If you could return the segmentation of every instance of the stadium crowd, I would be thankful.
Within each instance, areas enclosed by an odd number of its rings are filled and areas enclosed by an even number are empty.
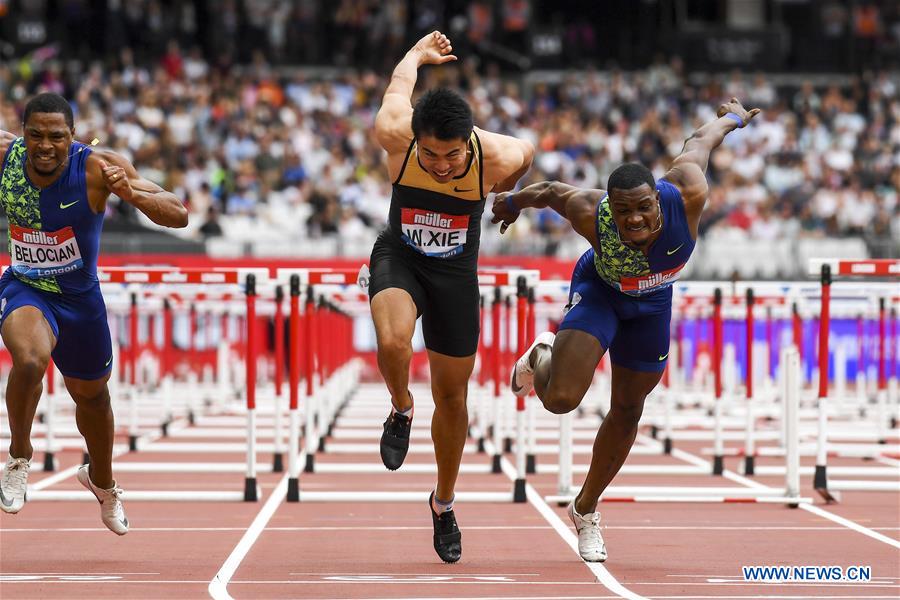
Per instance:
[[[862,236],[873,239],[900,239],[900,81],[895,74],[872,72],[829,86],[774,87],[763,73],[713,76],[701,84],[688,80],[678,57],[639,71],[572,71],[558,79],[513,77],[464,58],[457,63],[426,71],[419,89],[445,84],[463,91],[472,105],[478,126],[532,140],[538,150],[534,166],[522,184],[553,178],[587,187],[602,187],[615,165],[637,159],[660,176],[695,126],[709,118],[721,100],[733,96],[765,110],[746,131],[728,137],[710,165],[711,196],[701,229],[707,235],[728,238],[770,240],[787,236]],[[391,191],[380,150],[370,135],[389,72],[348,70],[316,75],[310,70],[273,68],[259,52],[247,66],[225,66],[207,62],[198,48],[183,49],[173,39],[158,59],[138,59],[126,45],[112,61],[74,70],[50,46],[16,61],[0,61],[0,127],[18,132],[25,100],[38,91],[56,91],[71,99],[76,115],[76,137],[84,142],[94,138],[129,157],[144,175],[178,194],[193,214],[186,236],[243,239],[264,230],[266,238],[292,244],[334,235],[367,246],[386,221]],[[553,252],[572,232],[551,210],[526,216],[492,251]],[[137,219],[127,204],[111,201],[109,219]],[[533,230],[544,233],[548,243],[535,246]]]

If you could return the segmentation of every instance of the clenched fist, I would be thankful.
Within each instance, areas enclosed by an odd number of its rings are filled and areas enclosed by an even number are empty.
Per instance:
[[[116,165],[110,165],[101,159],[99,163],[105,184],[111,193],[116,195],[126,201],[132,200],[133,190],[124,168]]]

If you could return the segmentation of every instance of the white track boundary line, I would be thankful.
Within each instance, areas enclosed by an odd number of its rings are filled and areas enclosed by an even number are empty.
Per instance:
[[[900,549],[900,541],[890,538],[860,524],[808,503],[800,503],[798,507],[826,519],[891,546]],[[750,487],[761,489],[770,487],[744,477],[725,468],[723,476],[737,483]],[[680,449],[673,448],[672,456],[693,464],[701,464],[709,465],[708,461]],[[645,437],[640,433],[638,437]]]
[[[624,587],[601,563],[583,561],[578,552],[578,539],[571,529],[543,499],[543,498],[531,485],[526,482],[526,496],[528,500],[538,511],[560,536],[567,545],[569,545],[595,576],[597,581],[619,597],[631,600],[649,600],[633,592]],[[504,473],[511,481],[515,481],[517,477],[516,468],[503,456],[501,462],[501,467]],[[494,446],[489,440],[485,440],[485,449],[488,455],[496,454]]]
[[[896,548],[900,549],[900,541],[890,538],[850,520],[825,510],[813,505],[801,504],[800,508],[839,524]]]
[[[241,563],[285,497],[287,492],[289,473],[286,473],[278,483],[265,503],[234,549],[209,584],[208,591],[211,597],[216,600],[234,600],[227,592],[227,585]]]

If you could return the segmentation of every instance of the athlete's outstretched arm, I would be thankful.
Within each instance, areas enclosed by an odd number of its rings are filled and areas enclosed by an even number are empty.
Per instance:
[[[158,225],[175,228],[185,227],[188,222],[188,212],[176,196],[141,176],[129,160],[117,153],[106,150],[97,150],[88,158],[88,187],[114,194],[135,207]],[[106,195],[101,194],[105,202]]]
[[[495,196],[492,208],[494,215],[491,223],[501,223],[500,233],[504,233],[508,226],[517,219],[523,208],[550,208],[568,220],[575,231],[587,239],[593,245],[597,244],[596,229],[596,204],[603,198],[604,190],[580,188],[556,181],[546,181],[530,185],[517,192],[504,192]]]
[[[394,69],[389,83],[384,95],[382,105],[375,118],[375,135],[379,143],[388,153],[405,152],[412,137],[411,123],[412,111],[411,98],[416,84],[418,67],[427,64],[440,64],[458,59],[452,53],[452,46],[450,40],[437,30],[420,39],[407,53]]]
[[[736,129],[745,126],[761,111],[758,107],[747,111],[735,97],[728,102],[721,105],[717,111],[717,118],[705,124],[695,131],[686,141],[680,155],[674,159],[672,166],[664,177],[679,188],[689,211],[692,205],[698,204],[701,211],[709,191],[705,175],[711,152],[721,144],[727,134]]]

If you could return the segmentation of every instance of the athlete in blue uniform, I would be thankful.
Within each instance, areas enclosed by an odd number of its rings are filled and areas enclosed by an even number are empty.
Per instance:
[[[623,464],[633,444],[646,395],[659,383],[668,356],[672,285],[692,253],[708,191],[705,173],[711,151],[719,146],[728,133],[747,124],[760,110],[746,110],[735,97],[718,108],[718,118],[695,131],[662,179],[656,183],[649,169],[634,162],[620,166],[609,176],[608,191],[581,189],[557,182],[541,182],[519,192],[499,194],[493,203],[494,223],[502,222],[501,233],[517,218],[521,209],[549,207],[568,219],[574,229],[592,245],[574,268],[566,314],[556,336],[548,332],[540,334],[525,354],[517,361],[510,379],[514,394],[525,396],[534,388],[546,409],[558,414],[568,413],[578,406],[592,381],[597,364],[608,348],[612,364],[611,407],[596,436],[591,464],[582,489],[567,510],[579,534],[579,552],[585,561],[605,561],[607,554],[600,532],[600,515],[596,511],[597,500]]]
[[[177,197],[141,177],[129,161],[113,151],[95,150],[74,140],[73,112],[67,101],[59,95],[44,93],[27,102],[23,120],[23,138],[0,130],[0,201],[8,217],[10,266],[0,278],[0,334],[13,359],[6,394],[11,439],[8,458],[0,482],[0,509],[8,513],[18,513],[26,499],[26,483],[33,450],[30,439],[32,423],[42,390],[42,380],[51,356],[64,377],[65,385],[75,402],[77,426],[84,437],[91,462],[79,468],[76,478],[100,500],[103,524],[121,536],[127,532],[128,524],[111,468],[114,425],[107,382],[112,368],[111,340],[96,270],[102,221],[110,192],[131,204],[161,226],[185,227],[188,214]]]

